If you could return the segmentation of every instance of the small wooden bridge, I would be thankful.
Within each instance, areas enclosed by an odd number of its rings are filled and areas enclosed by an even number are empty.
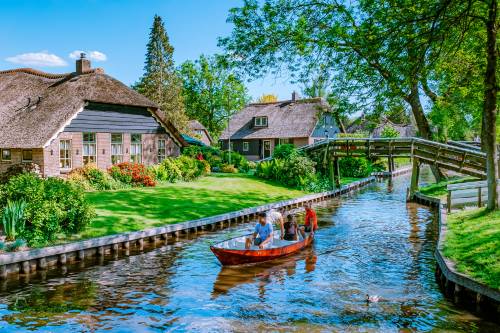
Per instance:
[[[323,140],[299,149],[312,156],[322,157],[324,161],[329,163],[330,176],[338,185],[340,176],[338,158],[345,157],[388,158],[389,171],[394,171],[394,158],[399,157],[412,158],[413,162],[412,178],[410,189],[410,198],[418,189],[418,184],[420,164],[425,164],[486,180],[486,154],[474,147],[463,144],[445,144],[418,138],[335,138]]]

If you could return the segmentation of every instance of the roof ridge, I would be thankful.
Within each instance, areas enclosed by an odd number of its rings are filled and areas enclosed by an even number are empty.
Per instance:
[[[248,106],[268,105],[274,104],[291,103],[298,103],[317,102],[321,102],[323,98],[321,97],[311,97],[313,98],[308,98],[298,99],[294,101],[290,99],[289,100],[285,100],[270,102],[257,102],[249,103]]]
[[[51,79],[56,79],[65,78],[72,75],[75,75],[75,72],[65,73],[55,74],[57,73],[49,73],[38,70],[31,68],[15,68],[17,69],[12,69],[0,71],[0,75],[2,74],[17,73],[23,73],[46,78]],[[83,72],[82,74],[90,74],[94,73],[103,74],[104,70],[101,68],[93,68],[91,69]]]

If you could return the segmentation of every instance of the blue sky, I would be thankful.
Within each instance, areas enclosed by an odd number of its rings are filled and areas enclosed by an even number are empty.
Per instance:
[[[228,10],[241,4],[240,0],[106,0],[0,0],[0,70],[21,67],[30,67],[54,73],[74,71],[74,60],[69,56],[73,52],[79,50],[90,52],[94,67],[103,67],[107,73],[128,84],[135,82],[142,73],[146,43],[154,14],[162,16],[172,44],[175,49],[174,58],[177,65],[186,60],[194,60],[201,54],[212,54],[222,52],[217,46],[217,37],[229,35],[232,26],[226,23]],[[300,92],[300,88],[289,84],[287,78],[276,78],[272,76],[246,84],[251,96],[255,98],[265,93],[273,93],[278,95],[280,99],[288,99],[294,89]]]

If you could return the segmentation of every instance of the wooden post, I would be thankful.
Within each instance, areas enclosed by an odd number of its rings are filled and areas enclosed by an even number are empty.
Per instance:
[[[391,174],[394,170],[393,169],[393,160],[392,156],[389,156],[388,159],[388,170]]]
[[[450,213],[451,211],[451,190],[448,190],[447,197],[447,212]]]
[[[339,159],[340,158],[336,157],[334,159],[334,171],[335,183],[337,188],[340,188],[341,181],[340,178],[340,172]]]
[[[418,190],[419,174],[420,169],[419,168],[419,163],[418,159],[414,157],[413,159],[412,174],[410,188],[410,196],[408,199],[410,199],[410,201]]]
[[[335,189],[335,175],[333,161],[330,157],[328,162],[329,170],[329,178],[332,190],[334,187]]]
[[[482,190],[480,186],[478,189],[478,208],[482,206]]]

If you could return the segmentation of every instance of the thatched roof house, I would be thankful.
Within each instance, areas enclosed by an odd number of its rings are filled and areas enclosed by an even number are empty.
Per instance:
[[[335,136],[339,129],[330,112],[330,108],[327,102],[321,98],[298,99],[295,92],[290,100],[267,103],[252,103],[239,112],[232,116],[226,129],[222,134],[220,138],[225,149],[227,149],[229,137],[235,150],[245,155],[251,159],[258,159],[267,157],[271,155],[274,147],[282,143],[292,143],[298,146],[310,144],[317,140]]]
[[[210,134],[206,128],[197,120],[189,120],[188,125],[189,129],[194,133],[199,140],[199,141],[208,146],[210,146],[213,142],[213,140]]]
[[[81,59],[77,60],[76,71],[72,73],[60,74],[50,74],[27,68],[0,71],[0,148],[2,152],[0,159],[4,168],[10,162],[33,161],[35,155],[42,160],[35,161],[46,166],[49,162],[43,151],[54,145],[48,153],[52,156],[59,155],[58,138],[62,135],[66,141],[73,140],[73,146],[79,147],[72,165],[80,165],[77,160],[82,159],[81,145],[82,139],[66,138],[93,132],[93,138],[102,140],[93,150],[99,149],[106,154],[110,152],[110,133],[127,133],[128,138],[132,132],[145,137],[155,134],[162,135],[178,148],[185,144],[180,134],[159,109],[157,105],[119,81],[105,74],[101,68],[90,68],[90,62],[82,55]],[[57,175],[59,172],[42,168],[45,175]],[[94,156],[93,160],[99,165],[100,159]],[[102,167],[108,167],[110,163],[102,162]],[[151,158],[141,159],[150,162]],[[23,149],[31,152],[21,153]],[[119,135],[114,135],[116,141]]]

